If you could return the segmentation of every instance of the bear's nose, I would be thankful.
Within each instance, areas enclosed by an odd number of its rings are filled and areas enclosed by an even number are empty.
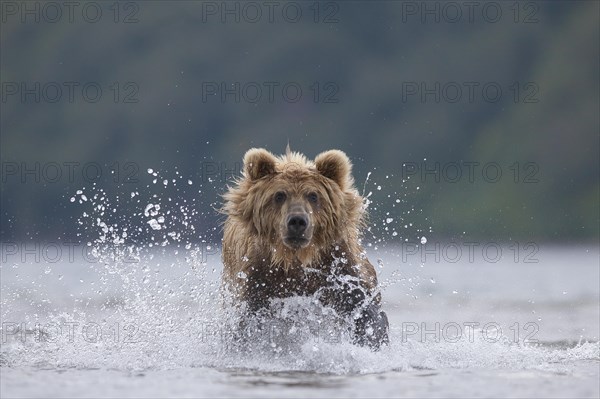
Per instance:
[[[289,215],[287,223],[289,233],[294,236],[300,236],[304,233],[307,228],[308,224],[308,216],[300,214],[296,214],[294,215]]]

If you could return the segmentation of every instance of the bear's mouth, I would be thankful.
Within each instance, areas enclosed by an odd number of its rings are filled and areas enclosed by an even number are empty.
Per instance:
[[[309,244],[310,240],[304,237],[300,236],[289,236],[284,238],[284,244],[290,248],[294,249],[298,249],[306,247]]]

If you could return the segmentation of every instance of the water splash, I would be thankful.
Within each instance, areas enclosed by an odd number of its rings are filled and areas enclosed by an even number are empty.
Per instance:
[[[274,302],[269,317],[258,318],[240,328],[239,309],[229,306],[219,290],[220,264],[218,247],[219,233],[201,228],[195,202],[177,199],[183,191],[198,188],[180,174],[174,180],[154,169],[148,169],[151,184],[130,194],[111,198],[103,189],[95,186],[80,189],[67,200],[82,210],[78,222],[86,257],[93,260],[87,288],[78,291],[79,285],[65,286],[76,294],[73,306],[57,306],[31,312],[14,323],[5,310],[26,300],[34,310],[44,299],[44,288],[23,291],[3,297],[1,365],[11,367],[31,366],[57,368],[99,368],[137,370],[191,367],[245,368],[266,371],[294,370],[336,374],[369,373],[398,370],[480,367],[485,368],[536,369],[559,368],[570,360],[599,360],[600,346],[595,342],[557,347],[517,344],[504,337],[493,342],[483,339],[477,330],[451,342],[407,339],[406,334],[391,326],[389,345],[376,352],[352,344],[347,325],[335,312],[320,305],[316,297],[287,299]],[[393,287],[411,296],[423,279],[414,273],[396,268],[381,284],[383,290]],[[394,223],[407,223],[407,212],[400,215],[384,215],[380,230],[373,229],[366,245],[376,252],[381,250],[377,246],[395,235]],[[389,268],[388,263],[378,260],[380,269]],[[425,240],[418,228],[414,235]],[[371,194],[367,206],[375,204]]]

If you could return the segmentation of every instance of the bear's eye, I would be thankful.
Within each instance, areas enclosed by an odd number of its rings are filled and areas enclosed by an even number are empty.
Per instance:
[[[318,201],[318,197],[317,193],[313,192],[310,192],[307,196],[309,202],[313,203],[317,203]]]
[[[279,204],[283,203],[286,199],[286,197],[287,197],[285,192],[277,192],[274,196],[274,201]]]

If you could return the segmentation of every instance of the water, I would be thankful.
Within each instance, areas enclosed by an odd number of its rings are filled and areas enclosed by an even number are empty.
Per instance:
[[[422,265],[420,256],[406,256],[406,248],[388,246],[373,253],[381,262],[380,274],[384,286],[385,307],[392,327],[391,345],[376,353],[351,345],[342,334],[328,336],[304,316],[296,318],[297,330],[309,334],[286,346],[287,335],[279,331],[257,338],[249,347],[229,349],[223,340],[230,331],[219,317],[226,317],[217,294],[220,265],[217,254],[204,257],[197,252],[166,247],[136,254],[131,263],[83,261],[78,246],[72,258],[53,263],[27,261],[4,254],[2,272],[2,317],[1,388],[3,397],[118,396],[122,397],[197,396],[355,396],[441,396],[598,397],[599,368],[599,288],[598,247],[541,247],[537,255],[538,263],[515,263],[512,255],[494,263],[463,260],[452,264],[433,257]],[[294,312],[311,307],[310,301],[285,304],[290,319]]]
[[[139,212],[123,216],[101,191],[80,190],[75,197],[74,206],[81,206],[81,246],[67,243],[2,243],[0,390],[2,397],[301,397],[598,397],[600,372],[600,286],[599,248],[595,246],[554,246],[529,243],[494,244],[440,243],[420,230],[414,232],[414,244],[386,245],[386,239],[367,237],[368,256],[379,272],[384,304],[390,323],[390,345],[377,352],[354,346],[336,315],[309,298],[293,298],[277,303],[277,318],[248,333],[247,341],[236,342],[235,320],[219,293],[220,263],[217,232],[203,234],[194,225],[194,214],[187,205],[151,193],[152,198],[144,199],[138,192],[129,199],[138,203]],[[383,223],[391,238],[395,220]]]

